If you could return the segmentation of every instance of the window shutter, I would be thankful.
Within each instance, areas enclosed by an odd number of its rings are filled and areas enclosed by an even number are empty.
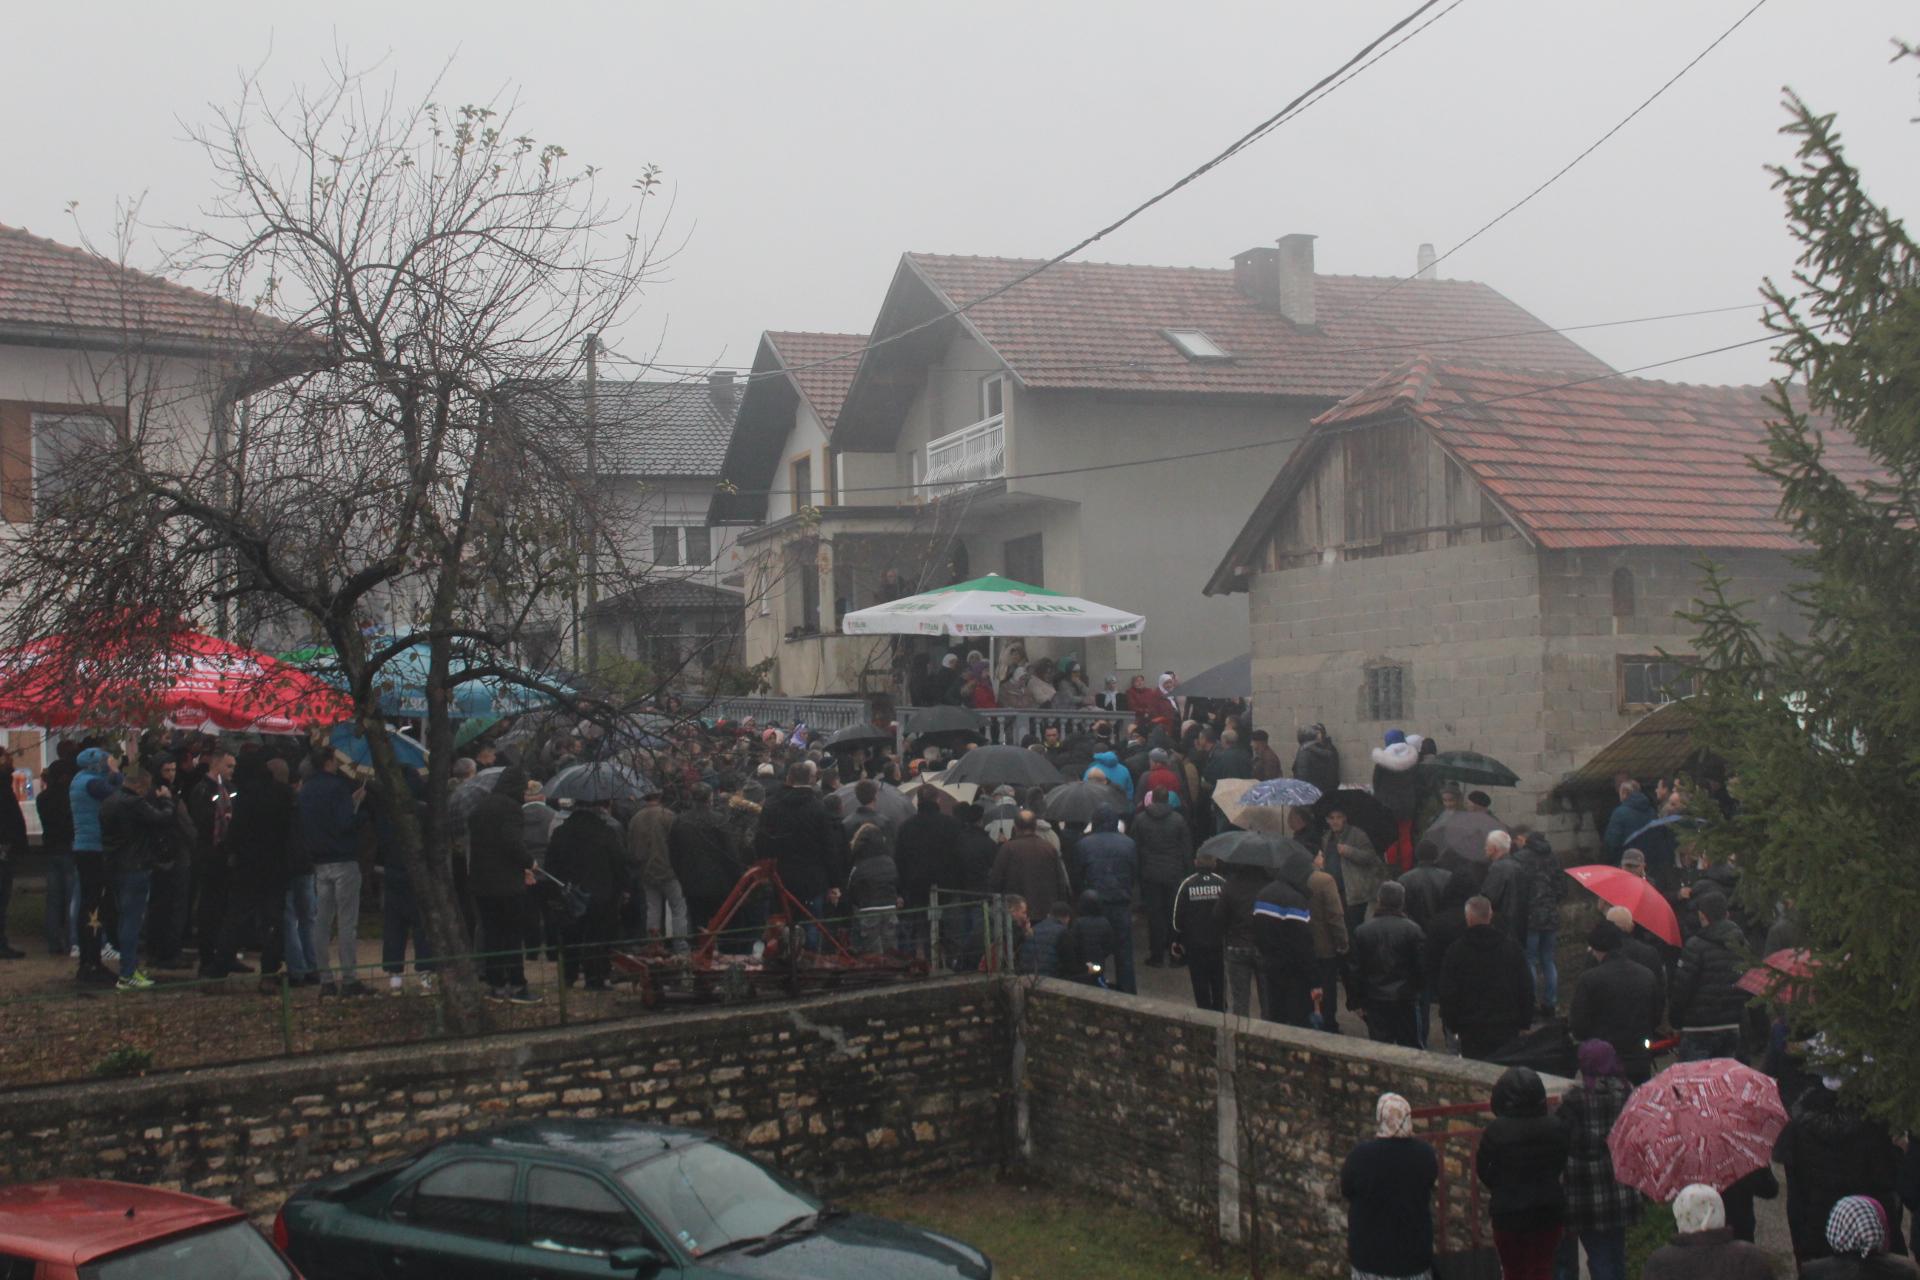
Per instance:
[[[32,488],[32,412],[25,403],[0,402],[0,517],[10,523],[29,523],[33,517]]]

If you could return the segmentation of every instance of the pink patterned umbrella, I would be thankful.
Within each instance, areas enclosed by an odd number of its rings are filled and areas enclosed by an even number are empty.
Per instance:
[[[1634,1091],[1608,1138],[1616,1180],[1661,1201],[1671,1201],[1687,1184],[1704,1183],[1723,1191],[1742,1176],[1769,1163],[1774,1142],[1788,1121],[1774,1080],[1731,1059],[1710,1059],[1674,1065]]]

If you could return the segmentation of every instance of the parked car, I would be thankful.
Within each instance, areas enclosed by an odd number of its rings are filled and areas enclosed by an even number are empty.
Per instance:
[[[168,1190],[107,1181],[64,1179],[0,1188],[0,1280],[259,1280],[300,1280],[285,1256],[232,1205]]]
[[[784,1280],[989,1280],[993,1267],[980,1251],[930,1231],[829,1207],[780,1175],[697,1131],[618,1121],[538,1119],[450,1139],[410,1157],[314,1182],[291,1196],[275,1224],[275,1237],[310,1280],[423,1277],[469,1280],[557,1280],[574,1277],[693,1280],[780,1277]]]

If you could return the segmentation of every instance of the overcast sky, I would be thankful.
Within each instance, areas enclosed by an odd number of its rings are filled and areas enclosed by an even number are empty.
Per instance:
[[[209,190],[208,166],[183,131],[234,95],[237,70],[263,60],[270,85],[315,81],[336,42],[362,63],[382,60],[415,93],[452,57],[441,101],[481,100],[516,86],[523,128],[616,175],[659,164],[676,203],[672,236],[686,245],[617,342],[620,351],[680,363],[748,364],[761,329],[866,330],[901,251],[1049,257],[1172,180],[1280,106],[1413,6],[1413,0],[1308,3],[1094,2],[540,4],[395,2],[286,6],[201,3],[32,6],[10,14],[0,221],[71,241],[70,200],[90,233],[107,237],[115,198],[143,195],[149,223],[192,223]],[[1322,272],[1409,273],[1421,240],[1448,249],[1573,157],[1722,32],[1752,0],[1465,0],[1454,13],[1304,115],[1082,255],[1090,260],[1225,266],[1234,252],[1293,231],[1314,232]],[[1915,62],[1888,65],[1889,37],[1920,38],[1912,0],[1771,0],[1672,90],[1547,192],[1444,264],[1440,274],[1486,281],[1554,325],[1581,325],[1748,302],[1763,276],[1789,272],[1794,252],[1763,165],[1789,157],[1778,98],[1784,84],[1835,113],[1877,196],[1900,212],[1920,206]],[[1756,311],[1624,326],[1573,335],[1618,368],[1660,360],[1759,335]],[[1710,382],[1761,380],[1770,371],[1763,346],[1681,364],[1647,375]]]

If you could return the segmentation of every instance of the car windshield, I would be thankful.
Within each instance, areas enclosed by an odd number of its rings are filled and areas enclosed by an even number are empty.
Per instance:
[[[237,1221],[140,1245],[80,1267],[80,1280],[206,1280],[211,1276],[226,1280],[294,1280],[295,1273],[258,1231],[246,1222]]]
[[[815,1214],[822,1205],[776,1175],[728,1149],[711,1143],[698,1143],[676,1148],[622,1172],[620,1179],[664,1231],[695,1257],[734,1243],[769,1235],[795,1220]]]

